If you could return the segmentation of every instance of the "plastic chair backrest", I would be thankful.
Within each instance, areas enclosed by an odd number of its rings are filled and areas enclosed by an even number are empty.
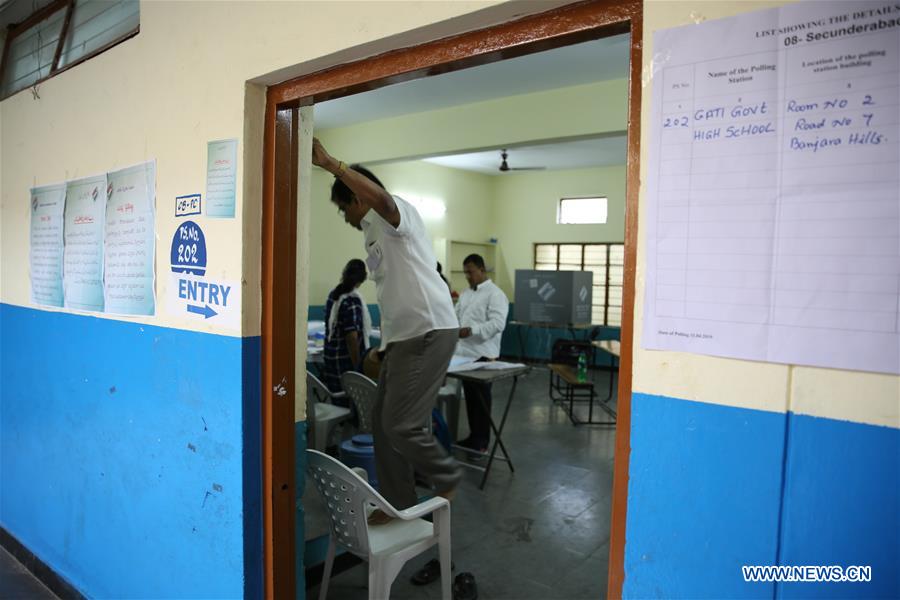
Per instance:
[[[373,419],[374,407],[377,397],[377,385],[374,381],[359,373],[353,372],[344,372],[341,377],[341,383],[344,390],[356,405],[359,425],[359,433],[373,433]]]
[[[327,506],[332,534],[337,544],[364,558],[369,555],[369,547],[366,504],[378,505],[375,501],[377,494],[370,485],[348,467],[330,456],[314,450],[307,450],[307,473],[314,483]]]
[[[318,377],[307,371],[307,379],[308,395],[312,395],[317,402],[331,402],[332,394],[326,385]]]

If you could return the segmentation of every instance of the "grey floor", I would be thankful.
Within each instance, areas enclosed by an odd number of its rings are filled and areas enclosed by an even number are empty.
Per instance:
[[[15,558],[4,549],[0,547],[0,599],[7,600],[57,600],[56,596],[19,563]]]
[[[503,437],[516,470],[512,475],[505,463],[495,463],[484,490],[477,489],[482,473],[464,468],[465,478],[452,506],[452,551],[457,573],[467,571],[475,575],[480,599],[549,600],[601,599],[606,597],[612,479],[615,433],[613,427],[593,426],[573,427],[561,409],[550,405],[547,393],[549,371],[537,366],[527,378],[520,381]],[[396,600],[440,598],[440,582],[421,587],[410,585],[409,578],[427,560],[437,556],[435,551],[409,562],[393,584],[391,597]],[[327,598],[353,600],[367,598],[365,564],[333,577]],[[498,421],[511,384],[502,381],[494,386],[494,419]],[[303,503],[309,513],[307,528],[325,527],[319,520],[309,489]],[[590,374],[602,396],[608,388],[608,374],[602,371]],[[460,428],[461,437],[467,433],[463,411]],[[310,589],[306,597],[317,598],[319,588]]]

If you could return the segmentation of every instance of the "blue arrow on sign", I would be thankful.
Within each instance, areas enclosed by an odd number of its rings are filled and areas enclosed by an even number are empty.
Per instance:
[[[187,304],[187,311],[191,313],[200,314],[204,315],[204,318],[207,319],[218,314],[209,305],[201,306]]]

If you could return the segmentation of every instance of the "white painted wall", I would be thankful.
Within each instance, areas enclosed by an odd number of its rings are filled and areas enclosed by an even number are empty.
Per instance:
[[[136,37],[40,85],[40,100],[26,90],[0,102],[0,117],[4,124],[0,146],[0,219],[2,246],[0,261],[0,302],[30,307],[28,267],[28,188],[106,171],[148,160],[157,159],[157,316],[133,321],[231,335],[259,335],[260,328],[259,304],[262,137],[264,88],[246,85],[249,80],[340,51],[497,4],[491,1],[417,2],[257,2],[149,1],[141,3],[141,32]],[[206,141],[225,138],[239,138],[237,207],[235,219],[197,219],[207,236],[210,278],[243,282],[244,312],[241,332],[166,314],[164,299],[168,290],[169,246],[177,221],[174,217],[174,196],[199,192],[205,194]]]
[[[244,335],[259,334],[259,244],[262,89],[246,86],[248,79],[494,4],[490,2],[142,2],[141,33],[133,39],[41,85],[39,100],[25,90],[1,103],[0,174],[0,301],[29,306],[27,188],[105,171],[156,158],[158,167],[158,316],[135,321],[229,334],[212,326],[167,315],[164,311],[169,240],[176,224],[171,208],[175,195],[204,191],[205,145],[209,139],[240,137],[237,216],[234,220],[202,219],[209,243],[210,277],[244,281]],[[767,410],[795,409],[805,413],[897,427],[900,423],[900,384],[896,377],[729,360],[674,353],[637,350],[634,357],[634,387],[637,391]],[[772,2],[649,1],[645,8],[642,164],[647,168],[654,30],[775,6]],[[635,340],[641,339],[645,242],[639,238]],[[852,403],[839,390],[856,391]]]

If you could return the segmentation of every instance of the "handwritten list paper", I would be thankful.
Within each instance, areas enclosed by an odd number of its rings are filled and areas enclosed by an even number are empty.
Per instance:
[[[206,213],[207,217],[222,217],[233,218],[235,214],[236,188],[237,139],[208,142]]]
[[[63,307],[62,265],[63,259],[63,218],[66,188],[65,184],[33,188],[31,192],[30,267],[32,302],[39,305]]]
[[[65,296],[65,307],[84,310],[104,311],[103,284],[103,237],[106,208],[106,175],[101,175],[68,182],[66,192],[64,235],[65,242],[63,279]]]
[[[155,201],[155,162],[149,162],[108,174],[107,200],[104,245],[104,289],[105,311],[109,313],[139,315],[153,315],[155,311],[154,281],[155,247],[154,209]]]
[[[757,360],[900,374],[900,152],[900,6],[896,2],[805,2],[733,18],[656,32],[653,53],[662,60],[653,75],[652,137],[648,170],[647,265],[643,347]]]

